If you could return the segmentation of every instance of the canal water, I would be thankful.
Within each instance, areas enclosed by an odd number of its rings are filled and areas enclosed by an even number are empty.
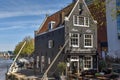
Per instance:
[[[6,73],[8,68],[11,64],[13,61],[9,59],[0,58],[0,80],[5,80],[5,73]]]

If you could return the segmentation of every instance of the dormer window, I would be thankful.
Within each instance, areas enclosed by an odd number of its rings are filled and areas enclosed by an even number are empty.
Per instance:
[[[55,22],[56,21],[51,21],[50,23],[49,21],[48,28],[50,30],[52,30],[54,28]]]

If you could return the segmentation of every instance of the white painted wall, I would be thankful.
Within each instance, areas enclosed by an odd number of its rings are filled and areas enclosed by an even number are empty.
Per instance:
[[[115,11],[116,13],[116,0],[111,0],[110,4],[109,2],[108,4],[108,0],[106,0],[106,14],[107,18],[106,16],[107,20],[107,30],[108,44],[108,53],[109,55],[116,56],[116,53],[119,54],[119,58],[120,56],[120,40],[118,39],[117,28],[117,22],[115,16],[116,16]]]

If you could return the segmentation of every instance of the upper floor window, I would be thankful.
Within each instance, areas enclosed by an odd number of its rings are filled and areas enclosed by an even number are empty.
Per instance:
[[[79,3],[78,7],[80,11],[81,10],[83,9],[83,3]]]
[[[93,35],[91,34],[84,34],[84,47],[89,47],[87,48],[93,47]]]
[[[48,43],[48,48],[53,48],[53,40],[49,40]]]
[[[70,36],[70,46],[73,47],[79,47],[79,34],[75,33],[71,33]]]
[[[50,30],[52,30],[55,24],[55,21],[51,21],[50,23],[49,21],[48,28]]]
[[[73,22],[74,26],[78,26],[89,27],[89,18],[88,17],[78,16],[74,15],[73,18]]]

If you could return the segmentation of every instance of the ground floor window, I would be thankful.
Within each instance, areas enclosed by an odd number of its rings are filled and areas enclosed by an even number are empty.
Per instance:
[[[85,56],[84,59],[84,68],[85,70],[92,69],[92,56]]]
[[[39,68],[39,56],[37,56],[36,59],[36,68]]]

